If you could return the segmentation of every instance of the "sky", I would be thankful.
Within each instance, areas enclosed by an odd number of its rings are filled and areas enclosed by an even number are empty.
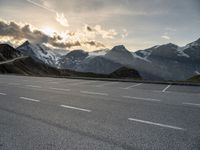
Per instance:
[[[45,44],[53,48],[71,49],[79,49],[79,48],[90,51],[107,48],[111,48],[117,45],[124,45],[131,51],[141,50],[155,45],[159,45],[169,43],[174,43],[182,46],[200,38],[200,0],[0,0],[0,42],[8,42],[16,46],[20,45],[27,40],[35,44]]]

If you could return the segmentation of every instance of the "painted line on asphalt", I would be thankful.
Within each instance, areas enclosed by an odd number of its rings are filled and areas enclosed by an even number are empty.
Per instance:
[[[165,124],[158,123],[149,121],[142,120],[133,118],[128,118],[129,121],[132,121],[141,123],[145,124],[158,126],[162,127],[167,128],[178,130],[182,130],[185,131],[186,129],[179,127]]]
[[[6,96],[8,94],[4,93],[0,93],[0,95]]]
[[[80,108],[66,105],[60,105],[60,106],[65,108],[77,110],[87,112],[91,112],[91,110]]]
[[[72,90],[70,89],[57,88],[52,87],[50,88],[49,89],[61,91],[67,91],[68,92]]]
[[[106,83],[94,86],[97,87],[102,87],[115,84],[118,84],[120,82],[109,82],[111,83]]]
[[[80,91],[80,93],[86,94],[95,95],[108,96],[108,93],[100,93],[96,92],[84,91]]]
[[[153,101],[160,102],[161,100],[149,98],[136,97],[128,96],[122,96],[123,98],[132,99],[142,100],[149,101]]]
[[[41,86],[33,85],[25,85],[28,87],[39,88],[43,88]]]
[[[30,98],[24,97],[20,97],[20,99],[31,101],[36,102],[40,102],[40,100],[38,100]]]
[[[88,84],[98,82],[96,81],[83,81],[85,82],[81,82],[69,84],[70,85],[75,85]]]
[[[181,103],[184,105],[196,106],[200,107],[200,104],[194,103]]]
[[[123,88],[121,89],[128,89],[142,85],[144,83],[140,83],[138,84],[137,84]]]
[[[171,86],[172,85],[168,85],[167,87],[162,90],[162,92],[166,92]]]
[[[60,84],[57,82],[50,82],[48,83],[55,84]]]

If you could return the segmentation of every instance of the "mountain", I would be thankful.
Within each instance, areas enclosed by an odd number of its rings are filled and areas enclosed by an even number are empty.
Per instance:
[[[21,56],[21,55],[20,51],[18,51],[9,45],[7,44],[0,44],[0,61],[5,61],[9,59],[13,59],[17,57]]]
[[[113,47],[110,51],[108,51],[105,55],[106,58],[115,62],[126,65],[129,65],[133,63],[133,57],[132,53],[127,50],[123,45],[121,45]]]
[[[138,79],[142,79],[138,71],[137,70],[125,67],[122,67],[118,69],[110,74],[113,78],[117,77],[115,78],[129,78]]]
[[[21,54],[29,56],[36,61],[42,63],[46,64],[51,67],[63,69],[68,69],[83,73],[90,72],[96,74],[103,74],[108,75],[119,69],[124,67],[130,69],[135,70],[140,74],[143,79],[148,80],[169,80],[167,81],[176,80],[186,80],[196,75],[200,72],[200,39],[195,41],[186,45],[187,46],[180,47],[177,45],[170,43],[162,45],[158,45],[147,49],[141,50],[135,52],[131,52],[122,45],[116,46],[111,49],[112,50],[105,49],[92,52],[86,52],[83,50],[76,50],[68,52],[66,51],[62,52],[53,50],[44,45],[32,44],[27,41],[25,43],[18,47],[14,54],[12,53],[13,49],[7,45],[6,46],[9,50],[5,52],[5,48],[1,49],[2,53],[0,56],[1,60],[11,59]]]
[[[85,72],[86,73],[80,72],[79,72],[67,69],[60,69],[54,68],[48,65],[38,61],[35,61],[33,58],[29,57],[25,57],[23,58],[17,59],[13,61],[8,63],[5,60],[4,62],[6,63],[0,63],[0,73],[3,74],[15,74],[26,75],[41,76],[45,76],[64,77],[84,77],[103,78],[119,78],[121,77],[120,74],[116,73],[108,74],[109,75],[91,73]],[[131,79],[140,79],[140,77],[138,78],[138,74],[131,74],[130,77]],[[127,76],[126,76],[127,78],[129,77]]]
[[[109,74],[123,66],[121,64],[110,60],[103,56],[97,56],[95,57],[87,57],[82,63],[77,66],[76,67],[75,71],[86,72],[90,72],[104,74]]]
[[[76,70],[77,65],[79,65],[83,62],[85,58],[89,56],[88,52],[86,52],[82,50],[75,50],[73,51],[72,51],[65,55],[60,57],[59,62],[60,65],[62,69],[71,69]]]
[[[197,76],[194,76],[187,81],[194,82],[200,82],[200,75],[195,75]]]
[[[64,50],[55,49],[55,50],[48,47],[43,44],[42,45],[36,44],[35,45],[30,43],[31,42],[26,41],[20,46],[16,49],[18,50],[22,53],[27,56],[29,56],[36,60],[44,63],[49,65],[53,67],[60,68],[60,66],[59,62],[58,62],[62,55],[64,55],[68,52]]]

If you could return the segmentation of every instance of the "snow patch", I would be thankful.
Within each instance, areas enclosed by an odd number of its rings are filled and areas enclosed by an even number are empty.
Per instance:
[[[190,56],[185,53],[184,50],[188,48],[188,46],[184,46],[186,47],[179,47],[177,50],[177,54],[178,56],[190,58]]]

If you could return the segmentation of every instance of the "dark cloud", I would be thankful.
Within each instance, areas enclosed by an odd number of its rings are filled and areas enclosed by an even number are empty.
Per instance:
[[[42,31],[37,30],[33,30],[33,32],[30,28],[30,25],[27,25],[21,26],[14,22],[7,23],[3,21],[0,21],[0,35],[3,36],[9,36],[16,40],[26,39],[32,42],[33,43],[46,43],[52,38],[48,36],[41,32]]]
[[[73,41],[75,42],[67,41],[63,42],[63,38],[55,33],[52,37],[45,34],[39,30],[32,30],[30,25],[24,25],[22,26],[14,22],[6,23],[8,22],[0,21],[0,36],[5,36],[12,37],[14,41],[15,40],[24,40],[24,39],[28,40],[32,43],[40,44],[45,43],[47,43],[55,47],[62,48],[71,48],[79,46],[89,45],[95,47],[105,47],[102,43],[94,41],[89,41],[91,40],[85,41]],[[89,26],[87,29],[88,31],[91,30],[92,30]],[[72,37],[75,33],[71,35]]]
[[[73,42],[64,42],[66,43],[60,42],[55,42],[53,39],[51,42],[50,40],[51,45],[55,47],[64,48],[69,48],[79,46],[81,46],[81,43],[79,41]]]
[[[88,42],[84,42],[84,44],[89,44],[87,45],[93,46],[98,48],[102,48],[106,46],[105,45],[99,42],[93,41],[86,41]]]

